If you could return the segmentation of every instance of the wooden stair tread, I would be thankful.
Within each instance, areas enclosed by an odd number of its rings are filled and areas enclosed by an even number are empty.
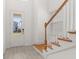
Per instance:
[[[36,44],[38,45],[34,45],[36,49],[37,48],[40,52],[43,52],[43,50],[48,51],[44,49],[46,48],[44,47],[47,47],[51,49],[52,49],[52,46],[50,45],[40,44]]]
[[[76,32],[69,31],[68,33],[71,34],[76,34]]]
[[[60,44],[58,43],[52,42],[50,43],[56,46],[60,47]]]
[[[38,44],[40,45],[35,45],[35,46],[39,51],[43,52],[44,46],[45,48],[44,44]]]
[[[72,40],[63,38],[58,38],[58,40],[60,40],[68,42],[72,42]]]

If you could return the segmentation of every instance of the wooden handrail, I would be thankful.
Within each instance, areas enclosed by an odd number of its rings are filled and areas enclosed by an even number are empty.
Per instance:
[[[67,2],[69,0],[65,0],[57,10],[53,15],[52,18],[51,16],[48,22],[45,22],[44,27],[45,25],[45,45],[47,45],[47,32],[47,27],[49,24],[56,16],[62,9]],[[46,47],[45,49],[47,49],[47,46]]]
[[[65,0],[62,4],[54,14],[52,17],[51,16],[49,20],[46,24],[46,27],[55,17],[61,10],[67,2],[69,0]]]

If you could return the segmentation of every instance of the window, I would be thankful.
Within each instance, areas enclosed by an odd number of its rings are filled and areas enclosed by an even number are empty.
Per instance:
[[[13,14],[13,33],[21,33],[22,25],[22,19],[21,14]]]

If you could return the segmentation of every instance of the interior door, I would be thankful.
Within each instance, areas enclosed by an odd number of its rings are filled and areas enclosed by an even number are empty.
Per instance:
[[[11,36],[10,34],[11,37],[10,42],[9,42],[11,47],[20,46],[24,46],[25,43],[24,38],[24,16],[22,12],[15,12],[11,13]]]

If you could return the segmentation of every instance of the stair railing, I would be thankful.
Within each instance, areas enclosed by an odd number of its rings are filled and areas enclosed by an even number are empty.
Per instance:
[[[60,6],[57,10],[52,16],[52,18],[51,16],[48,22],[45,22],[44,27],[45,25],[45,47],[46,45],[45,50],[46,50],[48,45],[47,44],[47,28],[48,26],[51,22],[62,9],[68,1],[69,0],[65,0]]]

